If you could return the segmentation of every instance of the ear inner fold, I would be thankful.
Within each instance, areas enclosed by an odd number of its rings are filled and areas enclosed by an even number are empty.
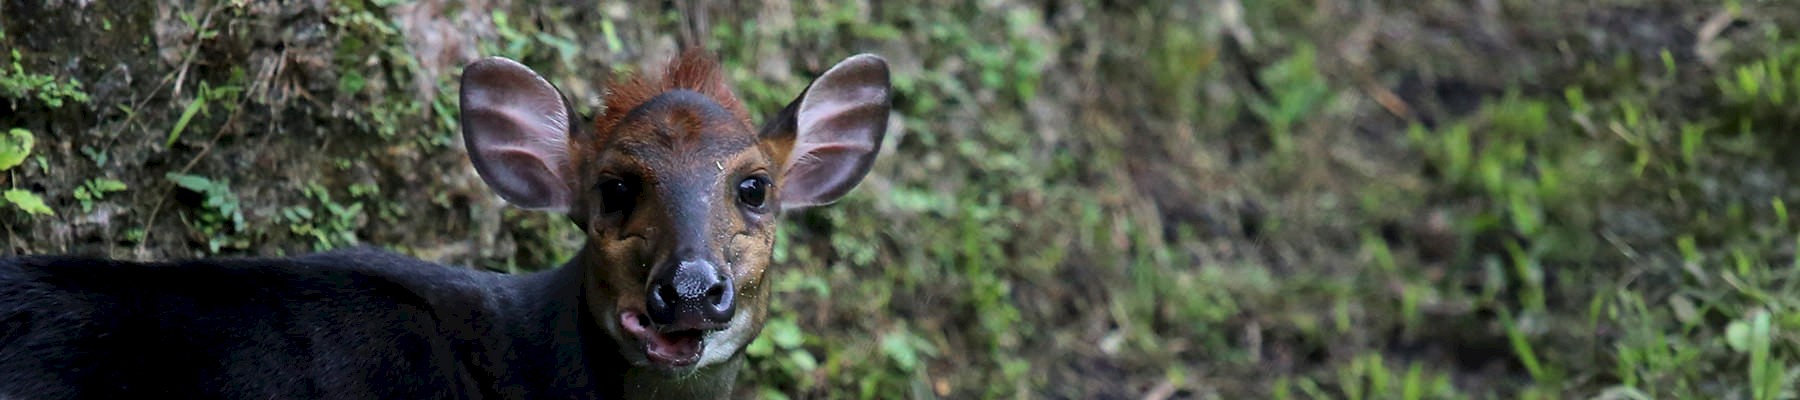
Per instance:
[[[891,98],[887,65],[880,57],[865,54],[851,57],[835,66],[820,77],[790,107],[794,113],[783,112],[775,121],[769,121],[771,129],[793,127],[792,143],[780,189],[781,208],[789,210],[830,203],[841,197],[854,187],[869,170],[885,133]],[[769,140],[785,139],[770,136]],[[783,132],[769,132],[781,136]]]
[[[571,202],[570,190],[559,172],[567,156],[566,140],[569,133],[569,108],[555,87],[527,67],[509,59],[494,57],[478,60],[465,67],[460,95],[463,136],[473,165],[486,183],[505,200],[521,208],[565,212]]]

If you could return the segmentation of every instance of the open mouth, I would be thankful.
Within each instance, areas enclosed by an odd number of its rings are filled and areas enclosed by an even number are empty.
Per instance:
[[[628,332],[638,338],[643,343],[646,356],[654,364],[670,367],[683,367],[695,364],[700,358],[703,348],[703,336],[707,331],[697,329],[675,330],[659,329],[643,312],[631,311],[622,311],[620,315],[621,326]]]

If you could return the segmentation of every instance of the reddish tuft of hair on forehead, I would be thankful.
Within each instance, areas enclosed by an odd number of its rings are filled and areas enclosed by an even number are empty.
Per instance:
[[[732,93],[722,70],[717,63],[706,51],[696,48],[689,48],[668,63],[660,77],[639,73],[611,81],[605,100],[605,109],[595,120],[595,132],[603,137],[611,134],[613,130],[630,112],[649,100],[670,90],[685,89],[699,93],[716,102],[749,127],[750,121],[747,111]]]

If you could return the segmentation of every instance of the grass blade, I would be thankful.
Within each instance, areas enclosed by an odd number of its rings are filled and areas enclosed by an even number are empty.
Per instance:
[[[206,101],[205,96],[197,96],[194,101],[189,104],[175,123],[166,141],[165,146],[171,146],[180,136],[193,117],[201,110],[205,107]]]

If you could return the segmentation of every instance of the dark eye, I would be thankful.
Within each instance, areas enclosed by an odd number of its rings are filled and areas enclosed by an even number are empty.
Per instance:
[[[742,181],[737,185],[738,199],[744,204],[752,208],[762,208],[765,202],[769,183],[768,179],[763,177],[750,177]]]
[[[614,178],[604,180],[598,185],[597,190],[602,198],[604,213],[610,214],[633,209],[637,197],[637,186],[635,182]]]

